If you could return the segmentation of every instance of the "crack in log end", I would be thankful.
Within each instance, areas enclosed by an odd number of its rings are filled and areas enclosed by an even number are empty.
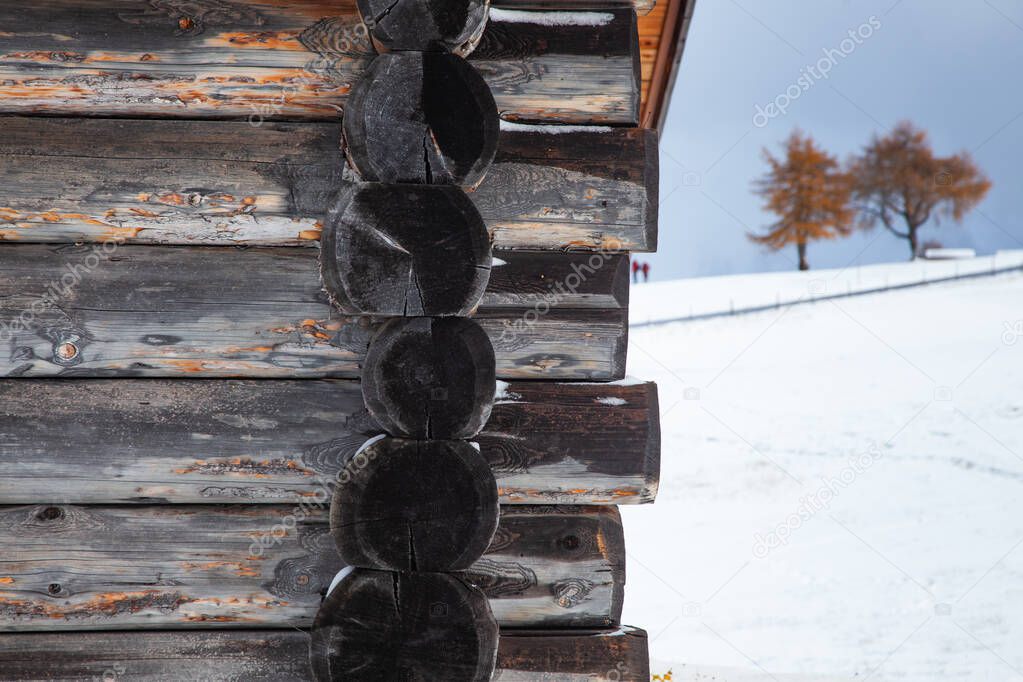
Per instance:
[[[179,593],[151,590],[140,592],[115,592],[99,594],[92,598],[76,604],[51,605],[42,601],[7,598],[0,591],[0,616],[13,620],[22,621],[42,618],[67,621],[80,619],[92,621],[99,617],[111,618],[151,611],[168,614],[178,611],[184,605],[195,601]]]

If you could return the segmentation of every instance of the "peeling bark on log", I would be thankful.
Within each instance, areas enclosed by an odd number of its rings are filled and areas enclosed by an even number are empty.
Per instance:
[[[359,384],[351,381],[45,380],[0,380],[5,414],[0,424],[0,504],[74,503],[85,504],[235,502],[293,504],[308,499],[340,472],[340,463],[382,430],[364,410]],[[629,504],[652,502],[657,490],[659,466],[658,402],[655,384],[611,385],[577,383],[515,382],[505,385],[484,431],[474,439],[494,472],[502,503]]]
[[[363,183],[347,186],[329,212],[321,241],[320,262],[324,287],[340,310],[346,313],[388,316],[467,316],[477,307],[485,291],[492,270],[492,252],[489,236],[478,211],[458,187]]]
[[[78,632],[73,635],[44,633],[0,634],[0,668],[9,682],[24,682],[59,679],[68,682],[90,682],[110,676],[135,682],[164,682],[169,679],[204,679],[255,682],[313,682],[308,653],[309,634],[291,628],[285,630],[152,631]],[[646,631],[624,627],[613,630],[505,630],[500,636],[495,682],[650,682]]]
[[[356,378],[370,340],[379,323],[367,317],[345,317],[334,309],[321,289],[316,251],[301,249],[253,249],[228,253],[223,248],[119,246],[112,242],[95,246],[2,245],[0,265],[0,376],[151,377]],[[529,378],[604,380],[619,378],[624,374],[627,312],[618,305],[627,279],[625,257],[595,255],[604,265],[585,278],[575,273],[588,257],[562,256],[555,262],[509,253],[506,273],[494,277],[474,319],[486,330],[495,348],[498,376],[506,379]],[[549,313],[528,308],[553,296]],[[564,282],[560,295],[552,296],[550,287]]]
[[[169,121],[38,118],[0,116],[0,175],[0,239],[24,242],[88,242],[119,238],[131,243],[284,246],[315,246],[320,237],[323,218],[342,182],[343,157],[339,148],[339,123],[268,123],[259,127],[229,121]],[[655,131],[623,128],[553,134],[547,126],[501,131],[495,162],[477,190],[469,194],[500,249],[643,251],[655,249],[657,213],[657,144]]]
[[[481,454],[466,441],[420,440],[385,438],[372,443],[340,463],[343,469],[331,503],[331,531],[342,560],[355,567],[396,571],[448,572],[465,570],[478,561],[492,542],[498,525],[498,505],[497,488],[492,471]]]
[[[483,593],[457,575],[438,573],[398,573],[361,569],[355,569],[338,582],[319,609],[311,632],[310,661],[317,682],[375,681],[444,682],[490,682],[495,668],[498,646],[498,626]]]
[[[35,0],[30,3],[0,3],[0,112],[62,115],[206,118],[249,118],[255,125],[265,120],[328,120],[334,118],[375,52],[353,2],[325,2],[321,0],[264,0],[255,5],[229,0],[195,2],[186,0]],[[639,54],[636,15],[630,8],[591,13],[581,22],[568,12],[542,18],[519,15],[491,20],[471,60],[492,88],[503,118],[509,120],[638,125],[640,97]]]
[[[452,184],[475,187],[482,181],[495,156],[499,134],[499,115],[493,96],[487,84],[473,67],[460,57],[442,53],[398,53],[378,56],[353,88],[344,112],[343,131],[347,159],[357,175],[364,181],[390,183]]]
[[[486,26],[488,6],[488,0],[383,0],[358,0],[359,12],[378,51],[442,51],[466,56],[476,47]]]
[[[33,506],[0,508],[0,546],[7,548],[0,558],[0,631],[37,631],[142,628],[309,627],[329,585],[343,565],[333,547],[325,511],[312,498],[300,506],[231,505],[209,506]],[[505,507],[495,539],[485,555],[463,575],[485,592],[501,627],[603,627],[618,624],[623,599],[625,552],[620,518],[615,507]]]

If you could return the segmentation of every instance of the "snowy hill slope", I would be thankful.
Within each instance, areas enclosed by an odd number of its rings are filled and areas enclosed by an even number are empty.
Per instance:
[[[654,673],[674,668],[674,680],[714,679],[735,682],[757,679],[987,680],[1023,679],[1023,370],[1023,276],[1017,273],[814,303],[749,314],[639,328],[631,333],[629,373],[659,383],[663,437],[661,492],[656,506],[623,509],[629,550],[625,622],[641,624],[650,632]],[[731,278],[739,290],[765,290],[774,274]],[[666,314],[690,303],[676,295],[659,297]],[[694,665],[746,670],[750,673],[696,671]]]
[[[885,290],[944,280],[988,274],[1014,268],[1023,268],[1023,250],[999,251],[993,255],[960,260],[929,260],[850,267],[840,269],[762,273],[754,275],[736,275],[698,278],[643,284],[633,287],[630,296],[630,322],[633,327],[680,319],[770,308],[794,302],[845,296],[851,294]]]

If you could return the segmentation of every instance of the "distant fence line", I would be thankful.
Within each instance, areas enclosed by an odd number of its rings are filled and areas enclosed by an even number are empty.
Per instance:
[[[735,306],[735,298],[729,298],[729,307],[697,312],[690,310],[690,314],[661,319],[630,321],[630,328],[635,329],[686,321],[693,321],[774,310],[789,306],[913,288],[953,281],[989,277],[1016,272],[1023,272],[1023,251],[1013,251],[1008,254],[1010,263],[999,267],[996,262],[999,255],[972,259],[968,261],[928,261],[933,264],[951,266],[944,268],[952,273],[929,277],[924,267],[921,278],[906,281],[900,276],[895,283],[891,283],[890,273],[885,274],[882,284],[871,283],[863,288],[854,288],[851,282],[846,279],[846,291],[831,293],[813,291],[815,283],[829,281],[825,277],[807,281],[807,286],[800,297],[785,296],[779,288],[774,301]],[[984,266],[963,271],[962,264]],[[839,270],[839,274],[849,271],[848,269]],[[990,260],[990,265],[981,262]],[[1003,261],[1007,255],[1002,254]]]

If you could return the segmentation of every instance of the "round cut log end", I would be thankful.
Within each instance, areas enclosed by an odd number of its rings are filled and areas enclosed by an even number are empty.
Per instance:
[[[342,129],[347,159],[352,169],[364,182],[446,184],[474,187],[480,183],[495,157],[499,134],[499,115],[494,98],[485,80],[467,61],[453,54],[408,52],[379,55],[352,90],[345,108]]]
[[[329,594],[319,609],[312,628],[310,648],[311,667],[318,682],[389,682],[396,680],[411,682],[487,682],[495,670],[499,633],[498,626],[484,594],[458,576],[433,573],[401,573],[356,569],[343,578]]]
[[[418,439],[470,439],[481,431],[490,416],[496,392],[496,361],[493,346],[486,332],[472,320],[461,318],[411,318],[390,320],[375,335],[363,365],[362,390],[366,406],[372,416],[390,435]]]
[[[470,53],[479,42],[486,27],[490,0],[358,0],[358,9],[378,51],[383,52],[401,51],[448,52],[464,56]]]
[[[455,187],[366,183],[354,186],[345,192],[328,215],[321,237],[321,274],[324,287],[335,304],[345,313],[394,317],[437,316],[467,316],[479,305],[489,280],[492,261],[492,248],[489,234],[479,212],[462,191]]]
[[[389,570],[431,572],[464,570],[478,560],[490,545],[497,528],[499,510],[496,481],[490,468],[476,449],[465,441],[420,441],[386,438],[375,442],[344,462],[331,507],[331,531],[342,559],[351,566]]]

